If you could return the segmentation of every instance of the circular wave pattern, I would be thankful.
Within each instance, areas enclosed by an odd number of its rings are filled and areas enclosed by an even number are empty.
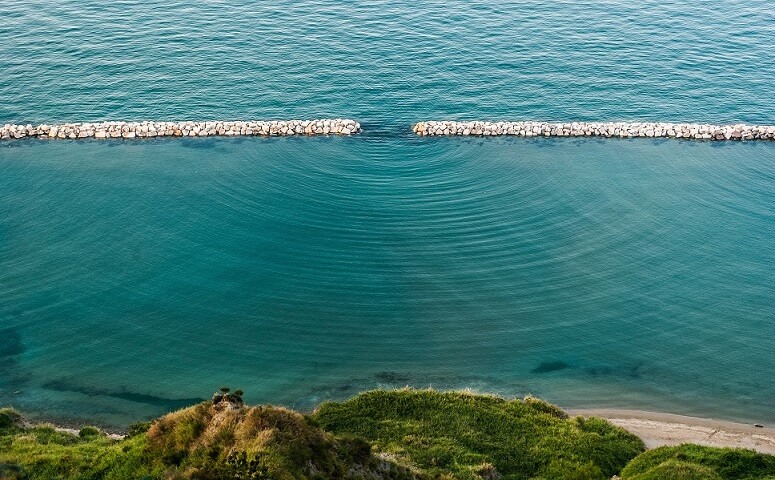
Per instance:
[[[769,200],[775,181],[770,169],[775,153],[771,144],[724,145],[645,140],[620,141],[564,139],[409,139],[362,138],[190,139],[119,143],[82,142],[22,143],[1,150],[3,220],[0,224],[0,317],[5,330],[0,345],[0,399],[29,411],[122,424],[176,407],[223,384],[244,387],[252,399],[310,408],[323,399],[342,398],[366,388],[407,385],[481,389],[510,395],[537,394],[566,405],[622,405],[740,419],[772,420],[771,347],[767,332],[772,331],[775,213]]]

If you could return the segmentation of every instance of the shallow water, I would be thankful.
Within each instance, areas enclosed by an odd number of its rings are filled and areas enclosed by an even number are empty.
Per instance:
[[[775,123],[775,105],[766,94],[775,80],[775,17],[766,7],[728,1],[722,15],[713,7],[615,3],[526,3],[510,10],[478,2],[341,4],[299,2],[281,7],[259,4],[86,2],[80,11],[54,3],[45,9],[0,0],[5,21],[0,22],[0,123],[112,119],[350,117],[363,121],[365,133],[351,138],[193,139],[110,142],[28,141],[0,143],[0,401],[34,415],[121,425],[196,401],[224,384],[244,389],[250,402],[276,402],[303,409],[368,388],[413,385],[539,395],[566,406],[619,406],[742,420],[774,421],[775,239],[775,144],[722,144],[650,140],[414,138],[409,124],[423,118],[654,120]]]

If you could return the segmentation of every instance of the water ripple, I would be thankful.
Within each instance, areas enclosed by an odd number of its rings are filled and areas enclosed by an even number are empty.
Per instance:
[[[551,120],[654,120],[773,123],[775,105],[766,94],[775,82],[775,13],[767,5],[731,0],[720,15],[716,5],[610,1],[521,2],[507,7],[489,2],[362,2],[357,4],[133,1],[38,5],[0,0],[4,21],[0,23],[0,123],[112,119],[351,117],[361,120],[366,133],[356,138],[191,139],[133,142],[14,142],[0,147],[0,324],[13,340],[0,374],[0,402],[36,412],[122,424],[162,413],[158,407],[131,399],[200,398],[224,383],[245,388],[252,400],[304,405],[395,382],[545,395],[559,403],[640,407],[747,420],[773,420],[772,347],[775,253],[774,145],[717,145],[643,140],[415,138],[408,125],[425,118],[531,118]],[[46,388],[74,375],[78,381],[56,391]]]
[[[0,66],[5,74],[0,79],[0,121],[14,123],[109,119],[236,118],[346,116],[389,129],[425,118],[531,118],[551,120],[655,120],[768,123],[775,117],[775,107],[765,94],[775,80],[775,62],[769,54],[775,46],[775,14],[766,6],[736,0],[725,5],[721,16],[716,6],[645,1],[636,8],[629,2],[527,2],[505,9],[487,2],[430,2],[421,9],[405,1],[381,1],[341,6],[315,1],[303,1],[283,6],[242,2],[100,2],[89,0],[76,9],[54,4],[42,9],[33,3],[0,1],[6,22],[0,28]]]

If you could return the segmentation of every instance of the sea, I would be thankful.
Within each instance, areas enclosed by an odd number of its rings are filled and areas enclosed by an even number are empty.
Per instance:
[[[775,423],[775,142],[711,142],[658,139],[416,137],[410,126],[420,120],[662,121],[775,124],[775,10],[766,1],[684,2],[601,0],[493,2],[480,0],[324,2],[162,1],[0,2],[0,124],[124,120],[216,120],[350,118],[361,121],[363,133],[349,137],[180,139],[52,141],[34,139],[0,142],[0,406],[14,406],[32,419],[122,427],[206,399],[221,386],[244,389],[247,402],[283,405],[304,411],[375,388],[467,389],[513,397],[536,395],[564,407],[612,407],[650,410],[749,422]]]

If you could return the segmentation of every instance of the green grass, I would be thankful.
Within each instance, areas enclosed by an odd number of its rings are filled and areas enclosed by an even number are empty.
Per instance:
[[[661,447],[648,451],[634,459],[621,473],[622,480],[631,480],[673,479],[678,480],[709,479],[738,480],[775,478],[775,456],[760,454],[751,450],[709,447],[687,444],[673,447]]]
[[[364,479],[469,480],[520,479],[609,479],[617,473],[625,480],[714,480],[775,478],[775,457],[744,450],[722,449],[691,445],[664,447],[643,453],[642,441],[602,419],[569,418],[560,408],[537,399],[507,400],[493,396],[408,389],[368,392],[341,403],[326,403],[310,416],[282,408],[267,406],[248,407],[240,403],[217,404],[206,402],[169,414],[152,422],[134,425],[125,440],[112,440],[94,427],[85,427],[76,435],[59,432],[50,426],[24,427],[18,412],[0,408],[0,480],[76,479],[81,480],[172,479]]]
[[[507,400],[498,397],[457,392],[405,389],[396,391],[374,391],[365,393],[343,403],[325,403],[316,411],[315,417],[323,428],[336,434],[345,434],[366,438],[378,450],[433,476],[446,476],[464,479],[475,479],[498,476],[507,479],[540,478],[607,479],[618,472],[645,448],[640,439],[601,419],[570,418],[558,408],[537,399]]]
[[[155,470],[144,453],[145,437],[139,437],[118,442],[101,435],[91,435],[80,437],[56,431],[52,427],[41,426],[0,435],[0,478],[19,479],[96,479],[115,480],[148,476],[158,476],[159,472]]]

